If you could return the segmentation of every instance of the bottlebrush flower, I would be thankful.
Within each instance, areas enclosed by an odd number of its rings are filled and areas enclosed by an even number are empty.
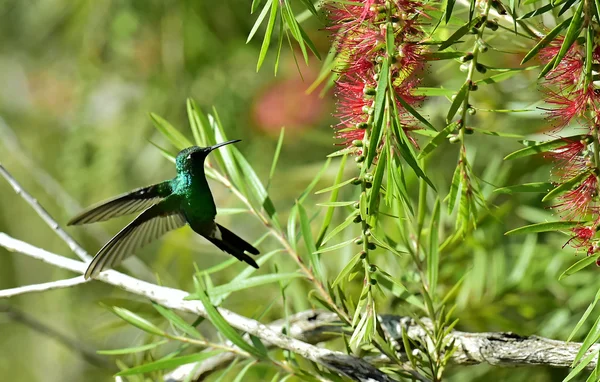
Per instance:
[[[599,248],[597,242],[593,241],[593,239],[597,231],[596,225],[592,226],[588,226],[576,227],[571,230],[573,236],[563,245],[563,249],[567,244],[571,244],[575,248],[579,249],[584,248],[588,256],[598,252]],[[597,265],[600,265],[597,260]]]
[[[337,58],[339,63],[336,70],[339,74],[335,87],[335,95],[337,99],[335,116],[341,121],[334,126],[337,138],[343,139],[342,144],[352,148],[356,140],[362,141],[373,122],[374,98],[383,61],[389,59],[391,63],[388,74],[392,85],[393,97],[401,97],[406,104],[414,105],[422,101],[423,97],[413,96],[412,91],[419,81],[416,75],[426,64],[419,43],[423,35],[419,28],[418,19],[422,14],[422,3],[417,1],[399,0],[390,1],[380,0],[364,0],[350,3],[331,1],[326,7],[331,25],[327,28],[333,32],[334,47],[338,54]],[[411,115],[405,112],[403,104],[396,100],[402,127],[405,131],[413,130],[417,126]],[[388,57],[386,41],[387,28],[394,28],[394,48],[393,57]],[[355,152],[360,155],[363,150],[356,146]]]
[[[561,202],[553,207],[564,213],[565,213],[564,218],[568,219],[584,217],[591,213],[598,214],[598,208],[594,202],[594,197],[597,196],[597,191],[598,183],[596,175],[590,174],[587,178],[576,187],[570,191],[562,195],[559,199]]]

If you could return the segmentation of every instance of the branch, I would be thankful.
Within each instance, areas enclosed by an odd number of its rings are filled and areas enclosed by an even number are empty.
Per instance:
[[[498,366],[537,366],[570,367],[582,343],[559,341],[536,336],[522,336],[509,332],[494,332],[474,333],[452,330],[444,341],[455,341],[456,350],[451,359],[454,364],[469,365],[485,363]],[[310,310],[298,313],[290,317],[290,335],[305,342],[315,344],[336,338],[341,329],[339,318],[334,313]],[[406,359],[402,346],[401,330],[405,330],[412,341],[425,343],[429,340],[424,329],[413,318],[391,315],[382,315],[379,320],[386,335],[386,340],[395,345],[401,359]],[[166,382],[180,382],[186,380],[198,380],[228,365],[236,356],[230,353],[223,353],[196,364],[182,365],[164,377]],[[367,359],[372,363],[383,365],[391,364],[387,357],[374,357]],[[278,320],[268,326],[274,330],[280,330],[284,322]],[[420,322],[426,327],[432,328],[430,319],[424,318]],[[592,370],[596,365],[596,358],[585,367]],[[600,345],[593,345],[586,355],[598,350]]]
[[[339,352],[317,347],[297,339],[286,336],[259,322],[245,317],[225,309],[219,308],[219,312],[232,327],[258,337],[265,342],[279,348],[291,351],[305,358],[346,376],[356,381],[393,381],[388,376],[362,359]],[[176,310],[196,314],[207,318],[207,313],[201,302],[184,300],[188,293],[180,290],[161,286],[142,281],[113,270],[108,270],[99,274],[95,279],[120,288],[131,293],[145,297],[165,307]],[[86,267],[85,263],[67,258],[36,247],[0,232],[0,245],[11,251],[22,253],[50,264],[82,274]]]
[[[78,276],[73,278],[43,283],[25,286],[2,290],[0,290],[0,298],[8,298],[23,294],[38,292],[48,291],[49,290],[66,288],[88,282],[83,276]]]

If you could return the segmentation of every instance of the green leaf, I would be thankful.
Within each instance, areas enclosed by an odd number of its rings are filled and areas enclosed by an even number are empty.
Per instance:
[[[450,124],[468,93],[469,87],[468,82],[465,82],[456,94],[448,111],[446,118],[446,123]]]
[[[574,142],[584,140],[586,140],[590,137],[586,134],[581,134],[583,135],[578,135],[567,137],[562,138],[533,145],[529,145],[522,149],[516,151],[508,155],[503,159],[507,160],[514,159],[549,151],[568,145],[570,142]],[[524,141],[524,143],[528,143],[528,141]]]
[[[461,182],[461,176],[460,178],[461,171],[461,167],[459,163],[456,168],[454,172],[449,193],[447,197],[448,201],[448,214],[450,215],[454,208],[456,201]]]
[[[449,134],[453,132],[457,125],[457,123],[450,123],[442,130],[432,139],[430,141],[423,149],[420,153],[417,159],[421,159],[425,157],[435,150],[440,144],[444,142]]]
[[[517,20],[521,20],[537,16],[547,12],[551,10],[557,6],[557,2],[551,3],[553,2],[550,3],[545,5],[541,7],[535,9],[535,10],[525,14],[525,15],[518,17]]]
[[[593,344],[600,340],[600,317],[598,317],[596,321],[588,333],[583,342],[571,366],[574,367],[581,359],[590,348]],[[598,353],[598,350],[593,353]]]
[[[538,52],[552,42],[557,35],[569,24],[571,23],[572,17],[565,20],[560,23],[544,36],[525,56],[521,62],[521,66],[522,65],[532,58],[538,54]]]
[[[161,117],[154,113],[150,113],[150,116],[156,128],[179,150],[180,150],[194,145],[180,132],[167,121]]]
[[[505,233],[505,235],[518,234],[522,234],[544,232],[553,231],[566,230],[574,228],[581,225],[583,223],[580,221],[558,221],[554,222],[548,222],[538,223],[526,226],[511,230]]]
[[[422,87],[419,87],[414,89],[414,90],[410,93],[414,95],[427,96],[441,96],[450,97],[454,95],[455,94],[454,90],[450,89],[440,88]],[[444,53],[450,53],[448,52],[441,52]]]
[[[410,114],[426,126],[430,130],[414,130],[414,132],[421,131],[427,131],[436,132],[437,130],[432,124],[415,109],[398,94],[395,92],[393,92],[395,98],[409,114]]]
[[[301,232],[307,250],[310,263],[314,271],[316,279],[323,282],[323,275],[320,261],[320,257],[317,251],[314,240],[312,234],[309,220],[305,210],[301,202],[297,202],[297,204],[299,219]]]
[[[218,311],[211,303],[209,297],[201,287],[199,279],[194,277],[196,288],[196,293],[203,305],[207,313],[208,318],[220,333],[241,349],[260,359],[264,359],[269,358],[267,354],[261,351],[244,340],[242,336],[224,319]]]
[[[136,327],[146,332],[160,336],[165,336],[165,332],[147,320],[132,312],[126,309],[118,307],[111,307],[110,310],[115,314],[127,322]]]
[[[354,210],[340,225],[339,225],[335,228],[323,239],[322,244],[324,244],[327,242],[344,229],[353,223],[354,219],[359,215],[359,211]]]
[[[383,181],[383,177],[385,170],[385,166],[387,159],[387,150],[383,149],[381,153],[379,160],[376,167],[375,172],[373,179],[372,187],[370,188],[369,197],[368,213],[371,217],[376,218],[379,210],[380,196],[381,186]]]
[[[423,55],[425,59],[425,60],[430,61],[440,60],[453,59],[457,59],[463,57],[465,54],[465,52],[457,51],[445,51],[439,52],[432,52],[424,53]],[[417,90],[421,88],[418,88],[414,90]]]
[[[389,290],[393,295],[406,301],[412,305],[424,311],[426,311],[425,307],[421,301],[413,295],[409,293],[405,286],[401,282],[397,280],[389,274],[385,272],[380,269],[373,275],[380,285]]]
[[[481,17],[477,17],[472,20],[468,23],[464,25],[459,28],[446,40],[440,45],[438,51],[441,51],[449,47],[459,40],[462,37],[470,31],[479,21]]]
[[[571,275],[576,273],[590,265],[596,262],[596,261],[600,255],[595,255],[593,256],[588,256],[578,261],[571,266],[560,275],[558,279],[561,280]]]
[[[361,254],[360,252],[353,256],[352,258],[344,267],[337,276],[335,280],[333,281],[332,285],[332,289],[336,287],[338,284],[349,276],[353,270],[359,263],[362,259],[361,258]]]
[[[153,302],[152,304],[155,309],[173,325],[177,327],[187,334],[192,337],[199,338],[203,338],[199,331],[188,323],[182,318],[169,309],[162,306]]]
[[[330,225],[332,220],[335,207],[339,206],[339,203],[347,203],[352,204],[355,202],[336,202],[339,192],[339,188],[332,191],[331,195],[328,203],[318,204],[328,207],[319,232],[315,245],[318,249],[320,247]],[[343,176],[345,166],[347,158],[347,155],[344,155],[341,160],[338,168],[338,172],[335,179],[334,184],[340,183]]]
[[[197,145],[203,147],[209,146],[209,144],[206,144],[206,139],[204,131],[202,128],[202,123],[199,117],[199,111],[193,99],[189,98],[186,101],[186,106],[189,124],[193,134],[195,143]]]
[[[273,274],[261,275],[252,277],[234,282],[232,282],[214,287],[208,290],[208,295],[212,298],[251,288],[281,281],[285,281],[305,277],[300,273],[279,273],[277,274]],[[201,297],[194,294],[186,297],[190,299]]]
[[[342,248],[355,241],[357,239],[353,238],[351,239],[334,245],[324,248],[320,248],[320,249],[315,252],[317,253],[322,253],[329,252]]]
[[[532,66],[524,68],[511,69],[495,75],[479,80],[474,82],[479,85],[484,84],[492,84],[499,83],[506,80],[511,78],[523,71],[527,71],[536,69],[540,66]]]
[[[560,50],[556,56],[554,62],[554,69],[560,63],[566,54],[578,37],[581,31],[582,26],[583,22],[583,6],[586,1],[580,1],[580,3],[576,10],[574,11],[572,20],[570,23],[564,39],[562,44]]]
[[[259,71],[266,57],[270,43],[276,20],[279,2],[278,0],[270,0],[271,6],[271,10],[265,34],[261,48],[257,65],[257,72]]]
[[[571,341],[575,334],[576,334],[587,319],[596,305],[597,303],[600,299],[600,289],[599,289],[596,294],[594,299],[589,305],[584,313],[572,331],[567,340],[567,342]]]
[[[283,143],[285,130],[283,127],[280,132],[280,133],[278,141],[274,154],[270,171],[269,176],[268,183],[266,188],[268,189],[271,182],[275,173],[276,166],[278,162],[279,157]]]
[[[357,180],[359,178],[355,177],[353,178],[352,178],[340,183],[337,183],[331,186],[320,190],[315,192],[315,194],[320,194],[339,189],[340,188]]]
[[[472,127],[473,131],[481,133],[486,135],[502,137],[509,138],[523,138],[523,135],[517,134],[505,133],[503,132],[491,131],[478,128],[473,128]]]
[[[372,162],[376,155],[380,140],[384,118],[386,95],[388,88],[389,64],[389,60],[385,59],[383,63],[379,75],[380,75],[376,91],[374,107],[374,120],[369,139],[370,140],[367,152],[366,164],[366,168],[370,167]]]
[[[146,350],[151,350],[157,347],[168,343],[168,340],[162,340],[162,341],[134,347],[125,348],[109,350],[98,350],[97,353],[104,355],[121,355],[134,353],[148,351]]]
[[[499,193],[509,194],[520,193],[546,193],[553,187],[552,183],[546,182],[537,182],[535,183],[526,183],[524,184],[505,187],[495,189],[494,192]]]
[[[549,200],[565,192],[567,192],[578,186],[589,177],[594,175],[587,171],[579,174],[565,182],[553,189],[549,192],[542,198],[542,202]]]
[[[444,10],[445,22],[447,25],[450,20],[452,15],[452,11],[454,7],[455,3],[456,0],[447,0],[445,9]]]
[[[352,205],[356,203],[356,201],[337,201],[333,202],[329,202],[319,203],[315,204],[318,206],[329,207],[344,207]]]
[[[179,366],[191,363],[202,361],[219,354],[223,353],[223,350],[213,350],[184,356],[164,359],[152,362],[125,370],[114,375],[117,376],[127,376],[160,370],[173,369]]]
[[[440,209],[440,202],[439,198],[436,198],[429,228],[429,250],[427,254],[427,271],[428,283],[432,292],[436,290],[439,266],[439,256],[438,237],[439,231]]]
[[[569,381],[579,374],[594,358],[594,357],[598,356],[599,352],[600,351],[596,350],[585,357],[567,376],[563,381],[563,382],[567,382]]]
[[[244,175],[244,178],[248,191],[250,191],[258,205],[264,209],[273,222],[276,228],[280,228],[280,225],[275,207],[265,188],[252,167],[237,148],[232,148],[232,151],[239,167]]]

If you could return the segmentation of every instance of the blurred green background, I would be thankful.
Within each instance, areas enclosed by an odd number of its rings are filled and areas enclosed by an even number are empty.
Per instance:
[[[263,179],[268,174],[280,127],[286,126],[286,138],[278,168],[278,176],[269,189],[282,217],[321,166],[326,155],[334,150],[332,135],[334,97],[304,94],[320,70],[320,62],[312,58],[308,67],[300,61],[300,76],[290,49],[284,48],[278,75],[273,77],[273,53],[259,73],[255,71],[263,30],[249,43],[245,42],[254,21],[248,1],[34,1],[0,0],[0,161],[59,222],[65,223],[80,207],[128,190],[172,177],[175,168],[148,141],[168,146],[152,126],[148,112],[163,116],[190,137],[184,101],[191,96],[205,112],[215,107],[230,137],[244,140],[238,145]],[[469,138],[469,152],[486,194],[494,198],[493,213],[466,242],[443,253],[440,277],[441,291],[446,291],[468,271],[457,298],[459,329],[475,331],[501,330],[565,339],[593,297],[598,270],[591,268],[559,283],[556,278],[573,260],[573,250],[560,250],[567,238],[555,235],[507,238],[502,233],[525,223],[555,219],[534,194],[516,197],[492,196],[493,186],[548,180],[549,168],[541,158],[506,164],[500,158],[519,147],[515,139],[476,134]],[[24,296],[0,302],[0,374],[5,381],[106,381],[114,371],[87,361],[77,352],[4,312],[10,306],[71,337],[89,351],[139,345],[144,336],[109,313],[101,304],[123,306],[150,315],[152,310],[146,303],[96,281],[79,287]],[[228,259],[225,255],[184,228],[141,250],[142,259],[163,284],[189,290],[195,261],[201,269]],[[69,249],[5,183],[0,180],[0,231],[45,249],[74,258]],[[534,73],[481,88],[475,98],[480,109],[530,108],[539,96]],[[74,276],[26,257],[0,249],[0,289],[8,288]],[[515,381],[559,381],[567,371],[542,368],[502,369],[481,366],[452,368],[449,376],[456,381],[510,380]],[[544,127],[540,112],[507,114],[481,111],[472,119],[473,127],[529,135]],[[276,285],[233,295],[224,305],[250,317],[279,296]],[[127,222],[128,217],[90,227],[66,229],[91,253]],[[464,79],[455,62],[438,62],[424,74],[422,85],[457,89]],[[432,158],[427,165],[444,196],[457,159],[456,148],[450,145]],[[264,231],[252,216],[222,216],[218,219],[247,239],[256,240]],[[383,254],[376,263],[408,284],[413,276],[407,262]],[[427,100],[420,109],[439,127],[449,103],[443,96]],[[329,50],[328,33],[317,19],[302,24],[323,55]],[[220,207],[241,206],[227,190],[214,184],[215,200]],[[380,312],[406,314],[408,310],[401,301],[388,298],[380,301]],[[485,59],[505,67],[517,66],[521,57],[489,54]],[[332,279],[352,253],[326,258]],[[510,36],[495,38],[494,43],[525,49],[531,43]],[[215,283],[228,281],[243,267],[236,265],[217,275]],[[310,307],[305,298],[290,301],[293,312]],[[323,187],[331,183],[336,173],[335,162],[322,179]],[[278,304],[263,320],[280,318],[282,308]],[[131,266],[147,279],[155,279],[135,262]],[[284,268],[294,269],[285,258],[270,262]],[[452,233],[453,219],[446,217],[446,234]],[[254,372],[256,381],[264,379],[260,368]],[[113,357],[97,356],[113,366]],[[307,293],[306,285],[291,293]],[[122,357],[130,365],[141,360]]]

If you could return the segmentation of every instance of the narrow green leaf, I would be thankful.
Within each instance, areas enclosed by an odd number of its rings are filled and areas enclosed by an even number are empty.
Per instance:
[[[172,324],[180,329],[184,332],[192,337],[199,338],[203,338],[199,331],[188,323],[182,318],[171,310],[153,302],[152,304],[155,309]]]
[[[544,36],[525,56],[521,62],[521,66],[539,53],[538,52],[552,42],[557,35],[568,25],[571,23],[572,17],[565,20],[560,23]]]
[[[327,210],[320,229],[316,240],[315,245],[318,249],[320,247],[330,225],[332,220],[335,207],[340,206],[335,203],[348,203],[352,204],[355,202],[336,202],[339,192],[339,188],[332,191],[330,198],[328,203],[318,204],[321,205],[327,205]],[[340,183],[343,176],[344,171],[347,158],[347,155],[344,155],[341,160],[339,165],[338,170],[334,184]]]
[[[271,8],[273,0],[267,0],[267,2],[264,6],[262,10],[254,24],[250,32],[246,41],[246,43],[249,43],[252,39],[260,26],[263,22],[265,18],[267,13]]]
[[[353,223],[354,219],[359,215],[359,211],[353,211],[342,223],[335,228],[323,239],[322,244],[326,243],[332,238],[344,229]]]
[[[454,208],[456,201],[461,182],[461,176],[460,178],[461,171],[461,167],[459,163],[456,168],[454,172],[449,193],[447,197],[448,201],[448,214],[450,215]]]
[[[157,347],[165,344],[169,342],[168,340],[162,340],[162,341],[134,347],[125,348],[109,350],[98,350],[97,353],[104,355],[121,355],[135,353],[142,352],[153,349]]]
[[[593,256],[588,256],[578,261],[571,266],[560,275],[558,279],[561,280],[571,275],[576,273],[590,265],[596,262],[598,258],[600,255],[595,255]]]
[[[203,144],[206,140],[203,134],[204,134],[198,114],[199,114],[198,109],[193,99],[189,98],[186,101],[186,106],[189,124],[192,131],[194,137],[194,141],[196,145],[203,147],[210,146],[207,144]]]
[[[528,146],[522,149],[516,151],[508,155],[503,159],[507,160],[514,159],[549,151],[568,145],[569,143],[583,140],[587,140],[589,136],[585,134],[581,135],[577,135],[568,137],[561,138],[554,140]]]
[[[371,130],[369,146],[367,151],[366,168],[369,168],[376,155],[380,140],[384,118],[384,113],[386,109],[385,100],[387,99],[386,95],[388,88],[389,64],[389,60],[385,59],[383,63],[379,75],[380,75],[376,91],[374,107],[374,119],[373,126]]]
[[[426,126],[430,130],[414,130],[415,132],[420,131],[431,131],[436,132],[437,130],[433,125],[414,108],[399,95],[395,92],[393,92],[395,98],[409,114],[410,114]]]
[[[313,3],[309,0],[300,0],[310,12],[313,15],[318,18],[319,16],[318,12]]]
[[[467,94],[468,94],[469,86],[468,82],[465,82],[456,94],[448,111],[446,118],[446,123],[450,123],[456,114]]]
[[[376,167],[372,185],[370,189],[369,196],[369,201],[367,214],[371,217],[376,218],[379,210],[380,196],[381,186],[383,181],[383,177],[385,170],[385,166],[387,159],[387,150],[383,149],[381,153]]]
[[[457,125],[456,123],[450,123],[442,130],[432,139],[430,141],[422,150],[419,155],[417,159],[421,159],[425,157],[435,150],[440,144],[444,142],[449,134],[453,132]]]
[[[600,299],[600,289],[599,289],[596,294],[594,299],[589,305],[584,313],[572,331],[567,340],[567,342],[571,341],[574,336],[585,322]]]
[[[412,305],[424,311],[426,311],[425,307],[421,301],[413,295],[409,293],[405,286],[401,282],[397,280],[389,274],[380,269],[373,275],[380,285],[387,289],[395,296],[401,299],[406,301]]]
[[[339,189],[340,188],[357,180],[359,178],[354,177],[343,182],[334,184],[334,185],[320,190],[315,192],[315,194],[320,194]]]
[[[554,69],[560,63],[566,54],[578,37],[581,31],[582,26],[583,22],[583,6],[586,1],[580,1],[580,3],[574,12],[572,20],[570,23],[564,39],[559,52],[558,53],[555,58]]]
[[[317,280],[323,281],[323,275],[320,260],[320,256],[317,251],[311,230],[310,223],[308,217],[304,208],[301,202],[297,202],[298,213],[300,225],[301,233],[307,250],[310,263],[313,268]]]
[[[555,3],[550,3],[535,9],[534,11],[529,12],[524,15],[517,18],[517,20],[521,20],[537,16],[545,13],[551,10],[557,6],[555,1]]]
[[[341,202],[335,201],[337,202],[329,202],[319,203],[315,204],[318,206],[329,207],[344,207],[352,205],[356,203],[356,201],[339,201]]]
[[[266,57],[270,43],[275,24],[278,9],[279,1],[275,0],[271,0],[271,10],[265,34],[261,48],[257,65],[257,72],[259,71]]]
[[[487,130],[478,128],[473,128],[472,127],[473,131],[481,133],[487,135],[502,137],[509,138],[523,138],[523,135],[500,132]]]
[[[415,95],[428,96],[441,96],[450,97],[454,95],[455,94],[454,90],[450,89],[441,88],[423,87],[418,87],[413,90],[411,94]],[[441,52],[444,53],[449,53],[447,52]]]
[[[254,14],[258,8],[262,4],[263,0],[253,0],[251,6],[251,14]]]
[[[167,121],[161,117],[154,113],[150,113],[150,116],[154,125],[175,147],[181,150],[187,147],[193,146],[193,144],[180,132]]]
[[[325,248],[321,248],[317,251],[316,252],[318,253],[322,253],[334,251],[338,249],[342,248],[355,241],[357,239],[353,238],[352,239],[333,245]]]
[[[154,334],[160,336],[164,336],[166,333],[161,329],[156,326],[147,320],[132,312],[126,309],[118,307],[111,307],[112,312],[121,318],[125,321],[138,328],[149,333]]]
[[[283,143],[285,130],[286,129],[282,128],[281,129],[277,145],[274,153],[268,181],[267,188],[268,189],[271,182],[273,178],[278,161],[281,150]]]
[[[598,317],[596,321],[588,333],[583,342],[571,366],[573,367],[578,363],[593,344],[600,340],[600,317]],[[594,352],[598,354],[598,351]]]
[[[242,336],[224,319],[218,311],[211,303],[209,297],[204,290],[200,289],[199,280],[195,278],[197,282],[197,288],[196,292],[205,309],[207,312],[208,318],[220,333],[241,349],[260,359],[266,359],[268,356],[244,340]]]
[[[567,382],[571,380],[576,376],[582,371],[583,371],[588,364],[594,359],[594,357],[598,356],[599,352],[600,351],[596,350],[585,357],[567,376],[563,381],[563,382]]]
[[[505,71],[499,74],[493,75],[489,77],[479,80],[475,81],[475,84],[479,85],[486,84],[495,84],[509,79],[513,77],[523,71],[527,71],[536,69],[540,66],[528,66],[530,67],[523,68],[513,69]]]
[[[567,192],[578,186],[589,177],[594,175],[587,171],[579,174],[567,181],[561,184],[549,192],[542,198],[542,202],[549,200],[565,192]]]
[[[433,294],[436,289],[438,277],[439,261],[439,252],[438,241],[440,213],[440,202],[439,198],[436,198],[429,228],[429,250],[427,254],[427,274],[429,286]]]
[[[465,52],[457,51],[444,51],[440,52],[432,52],[424,53],[424,58],[428,61],[442,60],[451,59],[456,59],[460,58],[465,55]],[[417,88],[416,90],[420,89],[421,88]]]
[[[454,7],[455,3],[456,0],[447,0],[446,5],[444,12],[445,23],[446,23],[447,25],[450,20],[452,15],[452,11]]]
[[[538,223],[526,226],[520,227],[516,229],[511,230],[505,233],[505,235],[518,234],[522,234],[544,232],[553,231],[566,230],[574,228],[581,225],[583,223],[580,221],[558,221],[554,222],[548,222]]]
[[[153,371],[169,369],[173,369],[179,366],[191,363],[198,362],[205,360],[216,355],[221,354],[224,350],[212,350],[214,351],[209,351],[178,357],[163,359],[128,369],[115,374],[115,376],[127,376],[151,372]]]
[[[537,182],[535,183],[526,183],[524,184],[505,187],[495,189],[494,192],[499,193],[509,194],[520,193],[546,193],[553,187],[552,183],[546,182]]]
[[[232,381],[235,382],[239,382],[243,381],[245,376],[252,366],[253,367],[255,364],[255,362],[249,362],[236,376],[236,378]]]
[[[446,40],[440,44],[438,51],[441,51],[449,47],[459,40],[462,37],[470,31],[472,27],[473,27],[479,22],[480,18],[478,17],[473,19],[468,23],[464,25],[459,28]]]
[[[216,286],[208,290],[208,293],[211,298],[216,297],[251,288],[281,281],[285,281],[305,277],[299,273],[279,273],[273,274],[261,275],[252,277],[234,282],[230,282],[222,285]],[[194,295],[189,295],[189,298],[197,297]]]

